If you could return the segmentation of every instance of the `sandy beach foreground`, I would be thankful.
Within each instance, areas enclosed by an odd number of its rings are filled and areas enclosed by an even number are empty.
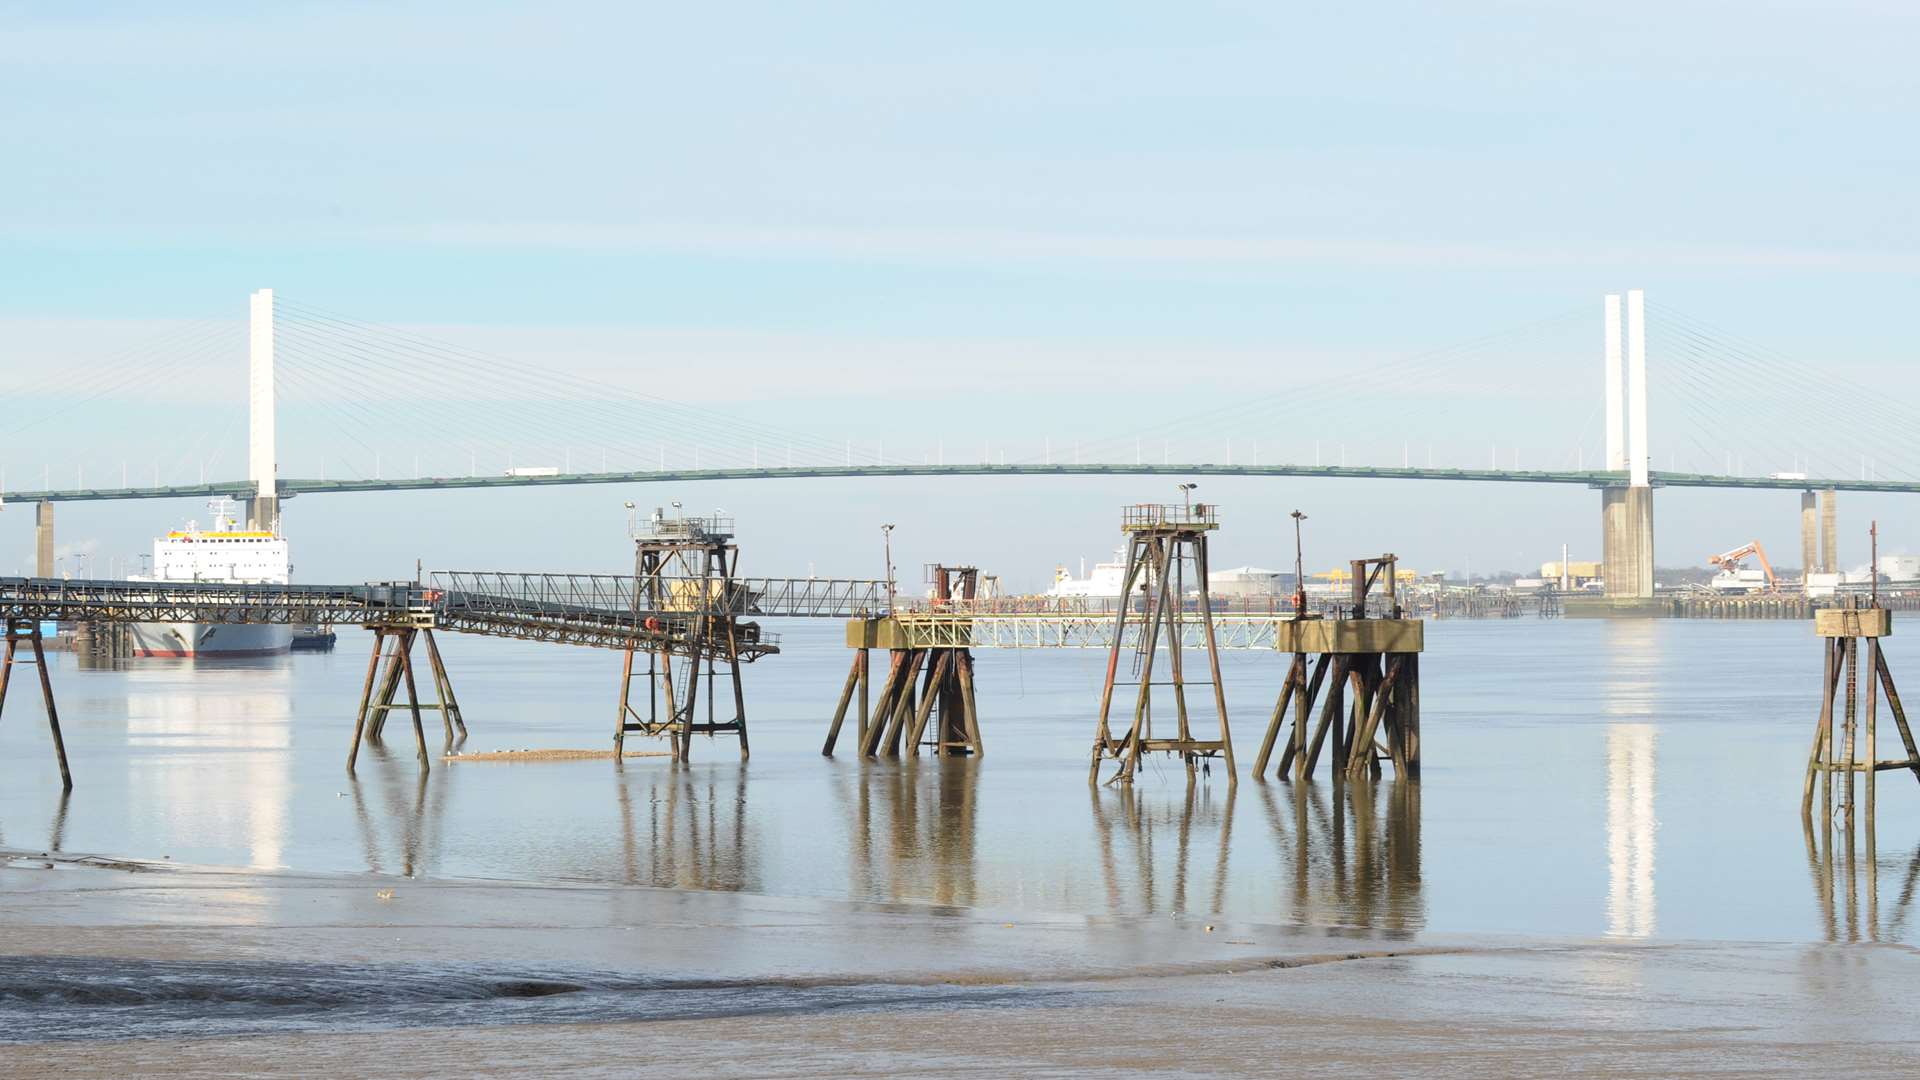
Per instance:
[[[377,1065],[382,1076],[509,1074],[772,1076],[915,1075],[1275,1075],[1372,1071],[1398,1075],[1760,1075],[1837,1067],[1864,1076],[1920,1073],[1920,1047],[1904,1017],[1920,991],[1920,958],[1909,946],[1698,942],[1650,944],[1385,934],[1169,917],[1120,919],[816,901],[711,892],[257,872],[10,852],[0,864],[0,1041],[4,1075],[314,1075]]]

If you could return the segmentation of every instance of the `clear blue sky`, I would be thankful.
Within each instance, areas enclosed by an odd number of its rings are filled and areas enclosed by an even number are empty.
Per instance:
[[[1586,308],[1593,315],[1530,343],[1389,388],[1392,409],[1272,417],[1267,454],[1349,442],[1354,460],[1388,460],[1431,443],[1448,463],[1483,464],[1494,445],[1541,465],[1597,448],[1598,297],[1628,287],[1820,372],[1836,372],[1914,406],[1911,298],[1920,260],[1912,189],[1920,8],[1890,3],[1531,4],[896,5],[0,4],[0,109],[9,149],[0,183],[0,369],[19,412],[48,370],[82,372],[189,319],[239,319],[253,287],[548,368],[578,372],[834,439],[885,440],[896,457],[993,442],[1016,459],[1104,438]],[[567,567],[618,565],[622,498],[722,505],[742,517],[757,570],[861,571],[881,519],[899,522],[904,563],[974,557],[1018,582],[1044,580],[1052,563],[1110,549],[1116,504],[1160,496],[1156,482],[967,482],[944,486],[830,484],[348,500],[289,509],[303,578],[390,576],[424,554],[430,562]],[[1279,562],[1284,511],[1308,508],[1327,559],[1394,547],[1423,567],[1520,566],[1595,546],[1597,497],[1575,490],[1266,483],[1211,486],[1239,525],[1216,562]],[[243,359],[237,351],[196,376],[101,399],[0,448],[11,488],[163,457],[171,470],[234,472],[241,462]],[[1757,535],[1797,560],[1792,497],[1663,494],[1660,561],[1688,563]],[[198,507],[127,504],[63,510],[62,539],[123,555]],[[1732,419],[1690,445],[1666,412],[1656,350],[1656,457],[1774,454]],[[1914,548],[1920,514],[1903,500],[1849,501],[1849,534],[1880,514],[1892,548]],[[363,452],[292,424],[282,472],[310,476],[315,458]],[[1219,458],[1224,438],[1262,438],[1256,422],[1213,433],[1199,419],[1180,429],[1173,456]],[[25,557],[29,520],[0,515],[0,568]],[[1796,422],[1777,391],[1768,433]],[[1909,452],[1887,431],[1887,466]],[[422,452],[396,439],[384,460]]]

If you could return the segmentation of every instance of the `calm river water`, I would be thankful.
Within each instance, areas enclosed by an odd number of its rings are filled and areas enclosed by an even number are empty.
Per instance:
[[[817,752],[848,662],[838,623],[783,626],[785,652],[747,669],[754,758],[742,765],[731,740],[696,740],[690,768],[658,760],[438,764],[422,785],[400,716],[350,779],[342,768],[369,637],[350,630],[335,653],[217,664],[141,660],[120,671],[82,671],[64,655],[52,670],[78,787],[62,800],[32,679],[15,681],[0,728],[0,847],[160,858],[192,863],[468,878],[613,883],[1094,914],[1193,913],[1395,930],[1718,939],[1920,941],[1911,910],[1920,869],[1920,787],[1905,773],[1882,774],[1875,862],[1860,849],[1850,896],[1842,850],[1831,887],[1809,852],[1799,813],[1800,783],[1817,703],[1820,651],[1807,623],[1535,621],[1431,622],[1423,668],[1425,771],[1419,784],[1293,787],[1244,777],[1285,668],[1274,654],[1229,654],[1224,672],[1244,778],[1235,790],[1217,768],[1193,790],[1175,762],[1151,764],[1131,793],[1088,789],[1085,767],[1103,655],[1090,652],[981,652],[977,666],[987,755],[976,761],[873,763]],[[615,653],[446,635],[442,644],[472,733],[464,750],[608,746],[619,667]],[[1920,650],[1896,635],[1887,647],[1894,675],[1920,681]],[[1890,720],[1882,719],[1883,757],[1899,746]]]

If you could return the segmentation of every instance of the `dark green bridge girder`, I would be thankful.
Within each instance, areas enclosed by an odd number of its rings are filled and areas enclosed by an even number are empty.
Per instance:
[[[1520,470],[1353,466],[1182,464],[957,464],[812,466],[572,473],[549,476],[482,476],[357,480],[284,479],[277,484],[283,496],[329,493],[515,488],[596,484],[685,483],[734,480],[964,476],[1015,477],[1056,476],[1225,476],[1559,484],[1595,487],[1625,485],[1627,473],[1592,470]],[[1775,490],[1822,490],[1920,494],[1920,482],[1868,480],[1792,479],[1654,471],[1650,476],[1655,487]],[[3,492],[0,497],[19,502],[69,502],[226,496],[245,499],[254,491],[250,481],[236,480],[192,485]]]

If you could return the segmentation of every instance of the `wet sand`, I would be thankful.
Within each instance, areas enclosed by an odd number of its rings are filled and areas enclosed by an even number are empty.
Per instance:
[[[306,1075],[375,1069],[385,1076],[546,1074],[762,1076],[913,1075],[1307,1075],[1365,1070],[1394,1075],[1797,1075],[1822,1067],[1870,1077],[1920,1074],[1920,1045],[1906,1016],[1920,993],[1920,954],[1900,944],[1639,943],[1308,928],[1199,917],[1039,916],[927,905],[851,903],[706,891],[259,872],[11,852],[0,861],[0,1034],[4,1075]]]

